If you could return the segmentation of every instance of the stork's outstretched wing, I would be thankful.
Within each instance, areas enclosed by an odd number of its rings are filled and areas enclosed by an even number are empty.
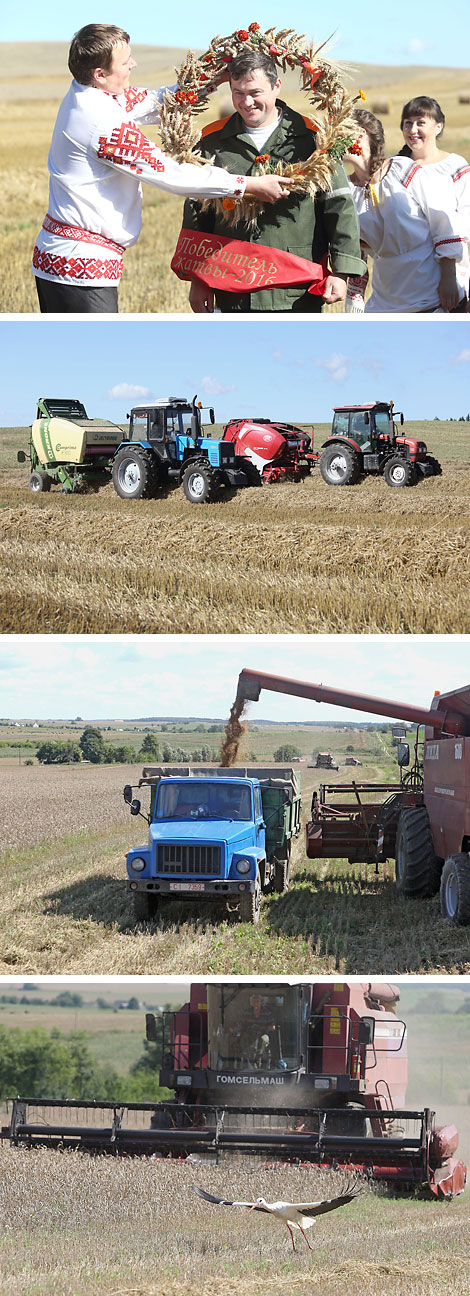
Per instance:
[[[352,1191],[324,1201],[313,1203],[293,1203],[294,1208],[300,1212],[306,1217],[312,1217],[335,1210],[345,1204],[350,1202],[360,1195],[363,1190],[360,1186],[356,1191]]]
[[[202,1198],[207,1201],[217,1204],[241,1207],[245,1207],[257,1211],[264,1211],[265,1213],[269,1213],[264,1206],[259,1205],[255,1202],[234,1201],[222,1198],[209,1193],[197,1186],[194,1191]]]

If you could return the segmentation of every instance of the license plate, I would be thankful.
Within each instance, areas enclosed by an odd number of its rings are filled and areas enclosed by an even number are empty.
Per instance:
[[[200,892],[205,890],[205,883],[191,882],[187,883],[181,882],[176,882],[168,884],[171,892]]]

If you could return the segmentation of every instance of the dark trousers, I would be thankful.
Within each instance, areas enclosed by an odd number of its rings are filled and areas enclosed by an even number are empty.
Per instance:
[[[54,282],[36,277],[36,285],[41,313],[118,313],[118,286],[94,287],[90,286],[84,287]]]

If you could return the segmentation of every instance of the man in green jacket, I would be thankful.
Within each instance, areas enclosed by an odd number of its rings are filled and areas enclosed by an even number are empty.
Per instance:
[[[313,202],[309,195],[295,194],[259,214],[254,231],[241,222],[229,229],[213,210],[202,212],[200,203],[192,199],[185,202],[183,225],[184,229],[225,236],[258,245],[282,251],[325,266],[326,280],[322,296],[310,294],[305,283],[279,288],[263,288],[251,293],[218,291],[199,279],[193,278],[189,298],[192,310],[197,313],[214,312],[214,302],[222,313],[281,311],[319,313],[324,303],[331,304],[345,299],[348,275],[362,275],[366,268],[361,258],[358,221],[343,166],[339,163],[334,170],[332,192],[318,195]],[[229,118],[213,123],[204,129],[199,149],[204,157],[213,159],[217,165],[247,176],[256,172],[256,159],[265,154],[274,162],[292,163],[306,160],[315,150],[316,135],[313,123],[276,98],[281,84],[274,61],[260,51],[246,50],[230,64],[229,75],[235,113]]]

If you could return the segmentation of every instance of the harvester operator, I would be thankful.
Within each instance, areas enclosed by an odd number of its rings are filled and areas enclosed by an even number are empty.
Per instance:
[[[252,292],[215,292],[215,304],[222,313],[261,311],[320,312],[324,303],[332,304],[346,298],[348,276],[363,274],[366,268],[361,258],[358,222],[343,166],[339,163],[334,171],[332,192],[311,199],[308,194],[294,194],[273,213],[266,209],[258,215],[254,230],[241,221],[229,230],[234,240],[253,243],[261,256],[267,246],[275,261],[276,253],[292,254],[324,267],[323,296],[310,294],[305,283],[276,288],[262,288]],[[287,106],[277,95],[281,83],[274,60],[262,51],[248,48],[235,58],[229,66],[229,76],[235,113],[230,117],[209,125],[203,130],[198,152],[204,157],[213,159],[218,165],[238,168],[241,174],[248,176],[264,154],[273,162],[293,163],[306,160],[315,149],[315,130],[312,122]],[[183,229],[199,231],[208,235],[227,235],[227,227],[213,210],[203,212],[197,200],[189,199],[184,208]],[[208,283],[193,277],[189,300],[195,313],[214,312],[214,291]]]
[[[33,264],[41,312],[116,313],[118,309],[118,286],[123,267],[123,252],[135,243],[140,233],[142,200],[141,180],[171,193],[199,198],[238,196],[250,191],[269,204],[288,194],[291,181],[277,176],[251,177],[230,173],[218,167],[178,164],[147,138],[140,126],[158,122],[164,91],[138,90],[129,85],[131,70],[136,66],[129,44],[129,34],[117,26],[88,24],[75,35],[70,46],[68,65],[74,80],[59,109],[49,154],[49,208],[34,248]]]

